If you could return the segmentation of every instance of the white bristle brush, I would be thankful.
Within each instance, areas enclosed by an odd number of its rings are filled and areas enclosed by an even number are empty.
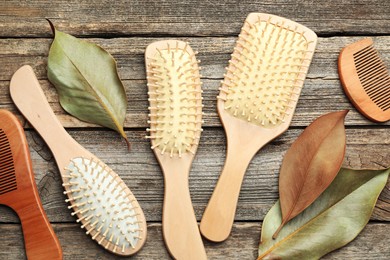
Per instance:
[[[64,193],[69,198],[65,200],[70,204],[68,208],[73,210],[72,216],[77,215],[77,222],[86,230],[86,234],[89,235],[107,250],[118,255],[132,255],[141,249],[145,242],[146,236],[146,221],[139,204],[130,190],[119,176],[106,165],[76,142],[66,131],[53,113],[34,73],[30,66],[23,66],[12,76],[10,87],[10,94],[17,107],[44,139],[53,153],[60,171],[63,182]]]
[[[287,130],[291,121],[316,45],[317,37],[313,31],[297,23],[287,19],[269,14],[251,13],[247,18],[240,34],[221,87],[218,99],[218,112],[225,130],[228,145],[225,165],[202,218],[200,227],[202,235],[212,241],[219,242],[224,240],[229,236],[233,223],[242,181],[247,168],[252,158],[260,148]]]
[[[202,110],[201,85],[198,64],[195,54],[187,43],[180,41],[168,40],[155,42],[148,46],[145,53],[150,107],[150,129],[149,129],[152,148],[163,170],[165,185],[165,190],[163,212],[163,228],[164,240],[171,255],[176,259],[197,259],[207,259],[192,205],[189,191],[188,180],[190,168],[199,142],[202,120]]]

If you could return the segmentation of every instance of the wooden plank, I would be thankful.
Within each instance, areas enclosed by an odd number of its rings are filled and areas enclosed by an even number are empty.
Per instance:
[[[387,259],[390,254],[390,247],[388,247],[388,242],[390,238],[390,225],[379,223],[369,223],[356,239],[342,248],[327,255],[321,259],[370,259],[383,260]],[[209,259],[256,259],[261,227],[261,223],[235,223],[233,227],[231,237],[225,242],[218,244],[205,241],[206,251]],[[83,231],[75,224],[53,224],[56,233],[61,243],[65,259],[123,259],[107,252],[95,242],[85,235]],[[22,239],[22,234],[20,225],[10,224],[0,224],[0,231],[3,243],[0,247],[0,259],[25,259],[25,254]],[[144,248],[136,255],[131,259],[170,259],[162,238],[161,224],[156,223],[148,224],[148,237]]]
[[[15,39],[0,39],[0,64],[3,69],[0,72],[0,80],[9,80],[14,72],[21,66],[25,64],[30,64],[34,69],[39,79],[46,79],[46,73],[47,57],[52,39],[35,39],[17,38]],[[112,39],[92,38],[87,40],[100,45],[114,56],[118,63],[118,68],[121,79],[145,79],[144,52],[147,45],[155,41],[169,38],[143,37],[136,37],[132,38],[116,38]],[[188,41],[194,50],[199,52],[197,58],[201,60],[201,72],[203,78],[212,79],[222,79],[231,54],[235,45],[236,37],[184,37],[179,40]],[[340,50],[348,44],[357,41],[363,37],[332,37],[330,38],[319,38],[315,54],[307,78],[318,79],[338,79],[337,66],[337,61]],[[390,36],[378,36],[373,38],[375,48],[380,52],[381,56],[387,64],[390,64],[390,47],[388,43],[390,40]]]
[[[61,29],[66,29],[72,34],[85,36],[90,35],[118,36],[159,34],[160,35],[234,35],[238,34],[244,20],[248,13],[257,11],[283,16],[308,26],[318,33],[329,35],[337,33],[359,34],[386,33],[390,32],[390,25],[388,21],[388,15],[390,8],[389,2],[385,0],[378,0],[374,3],[362,0],[346,1],[335,1],[307,0],[296,2],[288,2],[281,0],[272,0],[258,1],[254,0],[232,1],[177,1],[151,2],[147,0],[137,1],[114,1],[108,5],[106,1],[81,2],[62,0],[53,2],[48,0],[22,2],[15,0],[2,1],[0,5],[1,14],[0,19],[0,37],[46,37],[50,35],[50,30],[45,18],[49,18]]]
[[[107,164],[122,177],[125,182],[134,193],[142,206],[148,221],[161,221],[161,213],[163,197],[163,180],[161,170],[150,148],[149,140],[144,139],[146,131],[126,131],[132,143],[132,149],[129,153],[125,144],[115,132],[105,131],[94,131],[76,130],[69,133],[82,145]],[[278,198],[278,175],[283,156],[292,143],[303,130],[297,129],[290,129],[284,134],[263,148],[254,158],[249,166],[242,188],[235,220],[242,221],[254,220],[258,221],[263,219],[265,215]],[[198,151],[193,164],[190,176],[190,188],[193,201],[198,220],[202,214],[215,185],[224,163],[226,148],[225,137],[222,129],[207,128],[202,134]],[[54,222],[73,222],[74,220],[66,206],[58,170],[50,152],[40,137],[34,131],[28,131],[27,136],[30,147],[36,179],[41,198],[50,220]],[[390,167],[390,154],[388,150],[390,139],[387,129],[365,129],[347,129],[347,148],[344,165],[353,168],[379,168]],[[374,212],[372,219],[390,221],[390,180],[379,199]],[[12,223],[19,222],[15,215],[4,207],[0,207],[0,222]]]

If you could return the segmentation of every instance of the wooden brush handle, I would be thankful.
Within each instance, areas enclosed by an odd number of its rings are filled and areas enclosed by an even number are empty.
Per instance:
[[[63,145],[68,142],[75,142],[69,135],[58,120],[51,108],[42,90],[33,70],[30,66],[26,65],[15,72],[11,80],[10,87],[10,91],[11,97],[17,107],[44,139],[51,150],[55,155],[57,162],[62,162],[63,156],[65,161],[69,160],[67,159],[64,153]]]
[[[19,217],[21,221],[25,243],[26,253],[28,260],[51,259],[55,260],[62,259],[62,251],[58,240],[48,220],[40,203],[36,200],[31,199],[28,206],[17,211]],[[36,193],[35,196],[39,196]]]
[[[198,260],[207,259],[201,236],[198,227],[190,196],[188,181],[188,170],[186,173],[186,167],[182,167],[172,164],[171,164],[164,170],[165,182],[165,191],[163,211],[163,229],[164,239],[169,251],[174,258],[180,260],[190,260],[188,259]]]
[[[216,186],[211,197],[203,215],[200,226],[201,234],[209,240],[216,242],[221,242],[227,239],[231,231],[234,219],[238,200],[242,182],[247,168],[252,158],[258,149],[247,149],[243,151],[242,147],[238,141],[236,144],[229,144],[225,164]]]

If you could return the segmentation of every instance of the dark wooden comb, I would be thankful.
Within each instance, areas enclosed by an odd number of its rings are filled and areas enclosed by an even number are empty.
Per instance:
[[[23,129],[16,117],[11,113],[5,110],[0,110],[0,204],[6,205],[13,209],[18,215],[21,221],[24,237],[27,258],[30,260],[49,259],[57,260],[62,258],[62,251],[58,240],[47,218],[41,203],[35,181],[29,151]]]
[[[371,38],[366,38],[345,47],[340,53],[338,63],[338,69],[341,82],[345,92],[351,101],[360,112],[369,119],[378,122],[384,122],[390,120],[390,75],[384,63],[381,59],[376,49],[372,46],[373,42]]]
[[[16,175],[15,177],[14,170],[13,159],[12,154],[10,149],[10,145],[7,139],[7,137],[2,129],[0,129],[0,195],[16,190],[17,188]]]

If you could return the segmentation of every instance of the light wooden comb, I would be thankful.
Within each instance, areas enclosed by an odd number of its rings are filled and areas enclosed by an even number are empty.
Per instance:
[[[242,181],[248,165],[252,158],[259,149],[288,129],[316,46],[317,36],[313,31],[293,21],[273,15],[258,13],[252,13],[248,16],[242,29],[224,78],[218,98],[218,112],[225,130],[227,139],[227,152],[225,165],[202,218],[200,229],[203,236],[212,241],[217,242],[223,241],[229,236],[233,223]]]
[[[202,120],[202,92],[198,64],[195,54],[187,43],[174,40],[153,42],[147,48],[145,54],[150,106],[150,129],[146,129],[151,135],[146,137],[151,139],[152,148],[162,168],[165,186],[163,211],[163,228],[164,240],[171,255],[176,259],[198,259],[207,259],[206,254],[199,231],[190,196],[188,180],[190,168],[199,142]]]
[[[340,53],[338,63],[338,69],[341,82],[345,92],[350,100],[361,113],[369,119],[378,122],[384,122],[390,120],[390,75],[384,63],[381,59],[376,49],[372,46],[373,42],[371,38],[366,38],[345,47]]]
[[[71,205],[67,207],[73,210],[71,216],[77,216],[76,222],[81,224],[81,228],[86,229],[86,234],[107,250],[118,255],[126,256],[131,255],[139,251],[145,243],[146,233],[146,221],[141,208],[133,194],[120,177],[105,164],[75,141],[64,129],[52,110],[31,67],[26,65],[17,70],[11,79],[10,90],[11,98],[21,112],[47,143],[55,158],[63,180],[64,194],[68,197],[65,201]]]

